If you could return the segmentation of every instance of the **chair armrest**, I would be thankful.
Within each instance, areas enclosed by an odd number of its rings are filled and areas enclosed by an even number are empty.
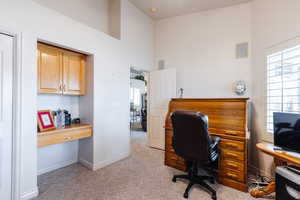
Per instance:
[[[215,149],[219,144],[221,140],[221,138],[216,136],[215,137],[211,137],[211,140],[210,149]]]

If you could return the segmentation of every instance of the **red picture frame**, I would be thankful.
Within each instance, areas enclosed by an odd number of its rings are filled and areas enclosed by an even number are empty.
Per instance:
[[[41,132],[47,131],[55,129],[54,121],[50,110],[40,110],[42,111],[38,111],[37,115],[38,121],[38,125],[40,133]]]

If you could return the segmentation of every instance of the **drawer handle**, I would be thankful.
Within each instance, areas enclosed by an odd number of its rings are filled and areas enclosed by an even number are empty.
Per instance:
[[[237,175],[232,173],[226,173],[226,175],[232,178],[237,178]]]
[[[239,146],[237,144],[231,143],[227,143],[226,142],[225,147],[231,148],[238,149]]]
[[[238,134],[235,132],[231,132],[227,131],[224,133],[231,135],[237,136]]]
[[[170,156],[170,159],[173,160],[177,160],[177,157],[175,156]]]
[[[71,137],[64,137],[65,140],[71,140],[73,138]]]
[[[227,163],[226,166],[227,166],[234,169],[239,169],[238,165],[231,163]]]
[[[225,155],[230,157],[237,158],[238,158],[238,155],[236,154],[227,152],[226,154],[225,152]]]

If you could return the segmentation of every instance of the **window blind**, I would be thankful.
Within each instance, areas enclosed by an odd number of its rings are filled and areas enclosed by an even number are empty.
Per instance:
[[[267,121],[267,131],[273,133],[273,112],[279,112],[300,113],[300,45],[290,48],[267,55]]]

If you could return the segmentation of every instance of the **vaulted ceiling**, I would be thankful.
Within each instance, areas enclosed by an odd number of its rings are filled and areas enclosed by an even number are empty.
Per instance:
[[[170,17],[182,15],[197,12],[206,10],[219,8],[233,5],[243,3],[250,1],[251,0],[128,0],[131,2],[149,16],[157,20]]]

